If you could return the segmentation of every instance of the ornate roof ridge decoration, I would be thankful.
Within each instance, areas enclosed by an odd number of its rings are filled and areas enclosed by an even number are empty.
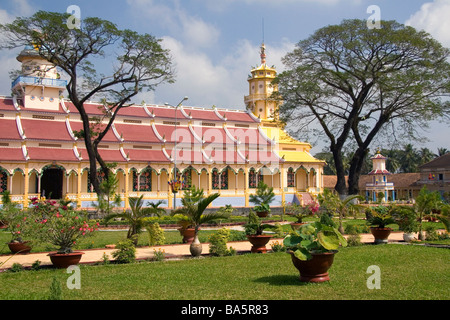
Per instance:
[[[118,132],[116,128],[114,123],[112,123],[111,128],[115,136],[118,140],[118,141],[123,142],[124,140]]]
[[[256,122],[262,123],[260,122],[262,121],[261,118],[257,117],[248,109],[247,108],[246,113]]]
[[[68,117],[66,117],[65,124],[66,122],[66,127],[67,129],[69,134],[74,141],[77,141],[78,139],[74,134],[70,124],[70,121]]]
[[[276,143],[275,141],[269,138],[260,125],[258,125],[258,130],[259,132],[263,137],[265,139],[272,145],[275,145]]]
[[[70,110],[66,107],[65,102],[63,97],[61,97],[60,100],[60,104],[65,113],[69,114],[70,112]]]
[[[216,106],[211,107],[213,108],[213,110],[217,117],[223,121],[227,121],[226,117],[221,115],[218,110]]]
[[[155,114],[154,114],[152,109],[151,113],[148,109],[146,104],[144,104],[143,107],[144,110],[149,117],[154,118],[155,118]]]
[[[21,119],[19,114],[17,114],[16,117],[16,124],[19,134],[21,138],[21,139],[25,140],[26,138],[26,136],[22,126]]]
[[[249,161],[248,157],[244,156],[238,148],[236,151],[236,152],[240,158],[245,162],[243,163],[248,163]]]
[[[189,119],[190,121],[192,118],[191,114],[187,114],[182,105],[178,107],[185,118]],[[176,113],[176,108],[175,111]]]
[[[202,148],[202,152],[201,150],[203,156],[208,164],[210,164],[214,163],[214,161],[211,157],[207,155],[204,148]]]
[[[122,156],[126,161],[130,161],[130,159],[126,153],[125,152],[122,145],[121,147],[120,145],[119,150]]]
[[[24,158],[26,161],[30,160],[30,158],[28,154],[28,150],[27,149],[26,144],[22,144],[22,146],[21,147]]]
[[[167,152],[167,151],[163,145],[162,149],[161,149],[164,155],[170,162],[174,162],[174,158],[173,160],[171,157]]]
[[[81,152],[79,152],[77,147],[74,143],[73,150],[74,154],[76,158],[80,161],[83,159],[81,155]]]
[[[154,133],[159,140],[163,143],[167,142],[166,141],[165,137],[162,137],[159,133],[154,122],[151,124],[152,130],[153,128]],[[170,160],[170,157],[169,158]]]
[[[233,136],[229,131],[227,127],[226,122],[223,126],[223,128],[226,134],[234,143],[238,145],[241,144],[241,143],[237,137],[233,137]]]
[[[190,124],[189,122],[188,127],[191,133],[197,141],[201,143],[201,144],[205,143],[205,140],[204,142],[203,137],[198,136],[194,129],[193,128],[191,122]]]
[[[12,98],[13,105],[16,110],[16,111],[20,111],[21,109],[18,103],[16,95],[13,95]]]

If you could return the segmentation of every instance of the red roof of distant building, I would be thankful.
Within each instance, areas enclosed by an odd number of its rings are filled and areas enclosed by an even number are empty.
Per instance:
[[[2,119],[0,122],[0,140],[21,140],[21,138],[18,131],[17,124],[15,120],[6,119]]]

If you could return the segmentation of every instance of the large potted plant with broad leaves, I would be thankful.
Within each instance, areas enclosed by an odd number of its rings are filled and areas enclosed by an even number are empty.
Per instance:
[[[221,195],[216,193],[203,198],[198,198],[194,201],[184,201],[184,206],[178,209],[173,212],[175,214],[181,214],[185,216],[188,223],[195,229],[194,235],[194,239],[192,243],[190,243],[190,251],[192,256],[195,257],[200,256],[202,251],[202,245],[198,238],[198,232],[201,225],[210,222],[220,219],[226,219],[229,217],[229,213],[226,213],[218,211],[204,214],[205,209],[217,198]],[[195,185],[193,188],[196,189]]]
[[[330,225],[317,221],[317,222],[306,224],[302,226],[297,230],[292,231],[282,242],[291,256],[292,261],[294,265],[300,273],[300,281],[305,282],[322,282],[330,280],[328,271],[333,263],[335,255],[340,246],[347,246],[347,241],[337,229]]]
[[[274,230],[276,227],[273,225],[267,224],[263,224],[261,220],[251,208],[250,210],[248,223],[244,225],[246,235],[249,241],[252,245],[251,252],[254,253],[266,253],[267,251],[266,245],[272,237],[272,235],[264,234],[263,233],[264,230]]]
[[[249,195],[249,201],[255,205],[254,209],[259,217],[266,217],[271,211],[270,207],[270,203],[275,199],[275,194],[273,191],[273,187],[269,187],[268,185],[261,181],[257,185],[256,193]]]

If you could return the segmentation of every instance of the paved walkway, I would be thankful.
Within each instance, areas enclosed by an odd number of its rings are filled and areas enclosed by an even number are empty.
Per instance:
[[[189,244],[175,244],[171,245],[167,245],[148,247],[138,247],[136,251],[136,259],[150,259],[154,257],[154,251],[164,250],[166,259],[174,259],[187,258],[191,256],[189,249]],[[48,255],[49,252],[45,252],[41,253],[20,254],[12,255],[0,255],[0,264],[5,263],[0,267],[0,271],[9,268],[15,263],[19,263],[25,267],[29,267],[37,260],[41,261],[41,266],[51,265],[52,264]],[[102,262],[104,254],[108,255],[109,259],[113,260],[111,253],[117,249],[105,248],[97,249],[81,250],[84,254],[81,259],[80,263],[91,263]],[[228,246],[233,248],[239,253],[250,252],[251,248],[251,244],[247,241],[234,241],[228,243]],[[389,237],[389,242],[403,241],[403,232],[392,232]],[[370,234],[361,234],[361,242],[366,243],[373,243],[375,238]],[[208,243],[203,243],[203,254],[207,254],[209,251],[209,247]],[[282,243],[282,239],[272,239],[267,246],[269,250],[272,243],[277,242]]]

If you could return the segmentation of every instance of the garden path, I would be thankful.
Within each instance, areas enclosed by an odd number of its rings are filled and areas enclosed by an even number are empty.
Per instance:
[[[154,257],[155,251],[164,250],[165,258],[168,259],[176,259],[187,258],[191,256],[189,249],[189,244],[174,244],[170,245],[165,245],[149,247],[138,247],[136,251],[136,258],[139,260],[150,259]],[[41,261],[41,266],[52,265],[47,251],[42,253],[35,253],[11,255],[0,255],[0,265],[5,262],[0,268],[0,271],[10,268],[15,263],[19,263],[25,267],[29,267],[37,260]],[[102,248],[98,249],[81,250],[84,254],[80,262],[88,264],[91,263],[102,262],[104,254],[108,256],[111,261],[112,259],[112,252],[116,250],[112,248]],[[250,252],[251,244],[247,241],[234,241],[228,243],[228,246],[233,248],[239,253]],[[389,242],[394,242],[403,241],[403,232],[392,232],[389,238]],[[361,242],[366,243],[373,243],[375,238],[370,234],[361,234]],[[272,243],[277,242],[282,243],[282,239],[272,239],[267,246],[268,249]],[[203,253],[208,253],[208,244],[203,242]]]

